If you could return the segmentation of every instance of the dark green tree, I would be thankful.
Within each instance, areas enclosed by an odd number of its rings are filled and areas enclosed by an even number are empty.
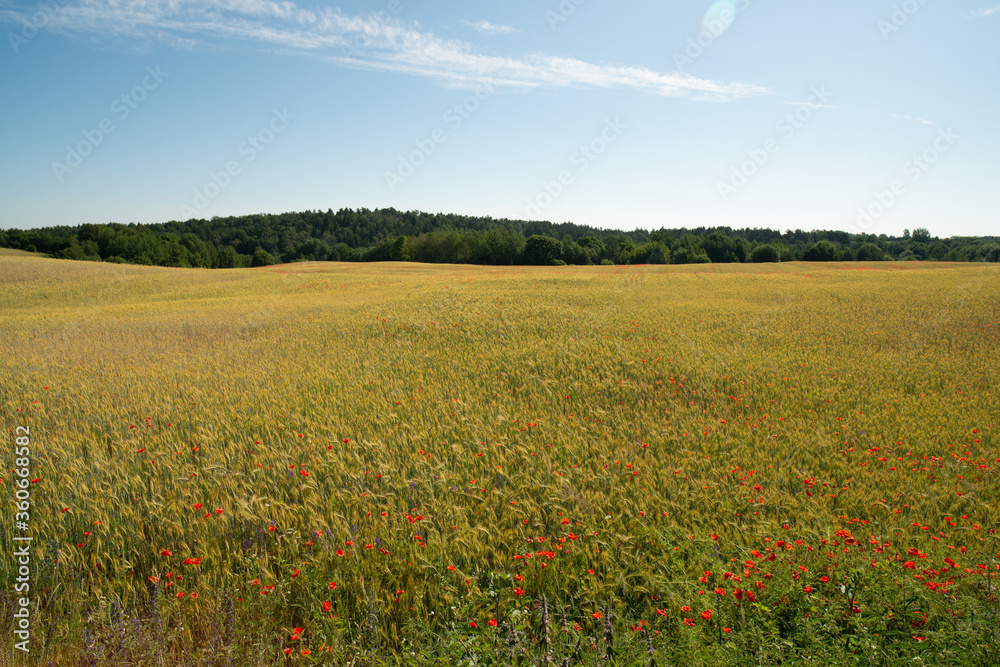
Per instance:
[[[753,263],[772,263],[781,261],[779,248],[772,244],[767,244],[756,247],[751,253],[750,260]]]
[[[218,261],[217,268],[238,268],[240,265],[239,257],[235,250],[232,246],[225,246],[218,254]]]
[[[526,241],[524,253],[524,262],[529,265],[550,265],[557,259],[561,259],[562,246],[560,242],[552,237],[539,235],[532,235]]]
[[[884,253],[878,246],[873,243],[863,243],[858,249],[856,255],[856,261],[882,261],[884,258]]]
[[[714,231],[702,240],[702,248],[713,263],[732,263],[745,261],[748,253],[747,241],[738,237],[731,237],[720,231]]]
[[[838,258],[838,252],[834,244],[823,239],[808,247],[803,255],[803,260],[815,262],[822,261],[836,261]]]
[[[252,254],[251,267],[257,267],[274,265],[276,262],[272,254],[261,248],[259,248]]]
[[[410,258],[410,253],[406,236],[400,236],[393,242],[390,254],[390,259],[393,261],[408,261]]]

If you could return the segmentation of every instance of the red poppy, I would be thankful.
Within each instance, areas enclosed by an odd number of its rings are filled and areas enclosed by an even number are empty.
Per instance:
[[[711,610],[704,610],[701,615],[702,617],[705,621],[709,621],[711,620],[712,614]]]

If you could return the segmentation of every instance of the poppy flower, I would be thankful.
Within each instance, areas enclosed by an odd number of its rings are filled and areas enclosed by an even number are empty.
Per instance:
[[[322,607],[325,612],[329,612],[332,610],[332,606],[330,602],[329,601],[325,601],[322,603]]]
[[[487,623],[488,626],[492,627],[496,627],[497,623],[496,619],[489,619]]]
[[[161,556],[170,556],[173,554],[168,549],[165,549],[161,550]]]

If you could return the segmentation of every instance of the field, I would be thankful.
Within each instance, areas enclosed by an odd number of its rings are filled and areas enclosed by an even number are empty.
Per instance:
[[[1000,269],[995,265],[893,263],[497,268],[442,265],[304,263],[243,270],[174,269],[61,261],[5,251],[0,257],[0,402],[8,440],[3,450],[0,580],[5,632],[0,664],[111,665],[552,665],[999,664],[1000,462],[996,432],[1000,409]],[[30,655],[15,648],[19,619],[17,536],[30,536]],[[15,524],[17,481],[29,477],[30,509]]]

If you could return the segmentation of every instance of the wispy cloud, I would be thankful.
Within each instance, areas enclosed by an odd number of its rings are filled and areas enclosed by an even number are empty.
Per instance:
[[[812,108],[839,108],[834,105],[830,105],[814,103],[810,102],[794,101],[785,101],[782,103],[795,106],[804,106]]]
[[[482,20],[474,22],[464,20],[460,22],[478,32],[494,34],[512,34],[520,31],[516,28],[500,24],[493,24],[486,20]]]
[[[889,114],[893,117],[913,121],[921,124],[928,125],[936,125],[933,122],[919,117],[914,117],[906,115],[894,114]]]
[[[990,8],[982,8],[974,11],[973,15],[980,17],[987,17],[996,13],[1000,12],[1000,5]]]
[[[138,45],[167,44],[177,48],[217,47],[220,40],[242,40],[282,51],[316,56],[345,67],[405,73],[435,79],[448,86],[465,86],[483,82],[519,88],[582,88],[629,89],[639,93],[715,101],[766,94],[770,91],[759,85],[713,81],[679,73],[664,73],[645,68],[614,64],[596,64],[574,58],[536,53],[514,57],[485,54],[468,41],[440,38],[412,23],[405,23],[383,12],[352,17],[330,7],[311,11],[286,0],[76,0],[59,9],[46,26],[51,31],[112,46],[130,41]],[[19,22],[31,16],[33,9],[0,11],[0,21]]]

